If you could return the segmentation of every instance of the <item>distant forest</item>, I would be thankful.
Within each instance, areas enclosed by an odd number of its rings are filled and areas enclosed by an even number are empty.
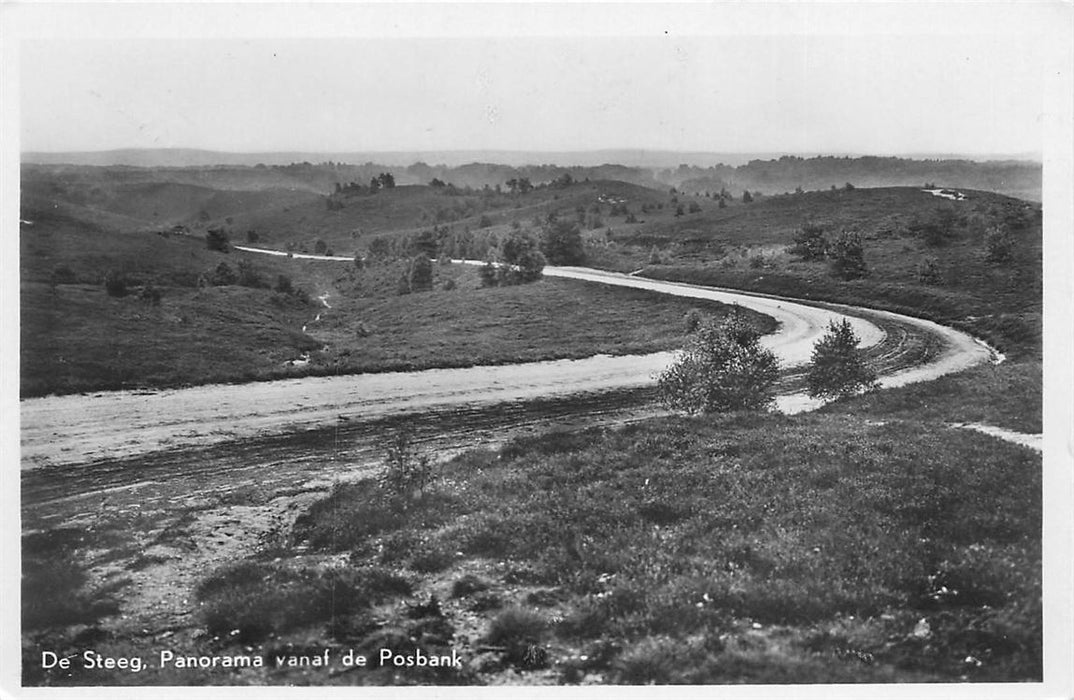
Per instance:
[[[1042,179],[1041,164],[1024,161],[916,160],[893,157],[821,157],[807,158],[785,156],[772,160],[753,160],[738,166],[719,164],[708,167],[681,164],[678,168],[660,169],[614,165],[561,167],[553,165],[522,166],[518,167],[478,163],[454,167],[414,164],[405,169],[406,178],[426,183],[434,178],[460,186],[479,187],[504,183],[513,178],[526,178],[535,183],[549,182],[568,172],[574,180],[617,180],[654,188],[674,187],[684,192],[708,192],[748,190],[771,194],[794,191],[798,188],[813,190],[843,187],[847,183],[861,187],[934,185],[994,191],[1039,201]]]
[[[706,167],[684,164],[672,169],[607,164],[595,166],[560,166],[552,164],[514,166],[490,163],[473,163],[457,166],[435,165],[419,162],[403,167],[374,163],[352,164],[337,162],[205,166],[154,168],[158,175],[168,171],[172,180],[199,184],[196,173],[210,171],[215,187],[224,182],[236,189],[258,189],[268,187],[299,187],[327,194],[335,192],[340,183],[368,183],[388,172],[398,185],[431,184],[433,180],[460,188],[507,188],[510,181],[524,179],[536,185],[552,182],[568,175],[574,180],[615,180],[658,189],[674,188],[689,193],[749,190],[766,194],[845,187],[916,186],[930,185],[991,191],[1036,201],[1041,199],[1042,165],[1031,161],[977,161],[958,159],[913,159],[894,157],[810,157],[784,156],[777,159],[755,160],[736,166],[720,163]],[[113,180],[142,180],[144,167],[113,166],[106,169]],[[47,159],[52,165],[32,166],[52,171],[63,170],[58,154]],[[34,162],[33,155],[28,153],[27,164]]]

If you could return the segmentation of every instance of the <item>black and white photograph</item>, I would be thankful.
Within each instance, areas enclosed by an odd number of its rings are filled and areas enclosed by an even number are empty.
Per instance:
[[[613,686],[705,687],[731,697],[1070,698],[1074,476],[1071,370],[1074,3],[841,3],[450,4],[2,4],[3,388],[3,696],[117,692],[192,698],[242,685],[285,696],[291,686],[408,686],[493,694],[496,686],[609,689]]]

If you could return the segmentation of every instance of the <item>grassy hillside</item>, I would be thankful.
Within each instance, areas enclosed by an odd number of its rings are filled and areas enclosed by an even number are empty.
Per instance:
[[[313,350],[303,372],[332,372],[463,364],[469,355],[483,362],[578,356],[596,348],[618,352],[672,347],[681,337],[675,331],[684,308],[656,297],[643,301],[589,289],[583,298],[605,306],[626,304],[588,336],[536,322],[543,334],[515,337],[508,324],[527,315],[526,305],[546,294],[536,318],[556,319],[557,306],[582,311],[553,284],[526,290],[478,290],[472,278],[439,268],[433,296],[398,297],[395,290],[404,264],[385,261],[362,272],[341,265],[208,252],[201,237],[211,226],[230,231],[234,242],[245,242],[245,231],[256,230],[259,245],[314,253],[320,240],[338,255],[367,251],[374,238],[392,239],[435,228],[440,241],[469,238],[477,249],[510,232],[515,224],[534,231],[551,212],[580,225],[589,264],[672,279],[892,309],[955,325],[990,340],[1020,364],[1000,366],[998,380],[1013,386],[1028,381],[1015,410],[1005,410],[997,397],[990,402],[1008,426],[1013,415],[1039,416],[1040,262],[1040,208],[999,195],[967,191],[962,201],[949,201],[914,188],[836,190],[742,200],[684,194],[610,181],[578,182],[513,194],[403,185],[371,194],[332,197],[340,206],[329,209],[326,197],[300,192],[220,190],[169,182],[145,182],[146,174],[103,169],[96,184],[83,168],[68,182],[31,171],[22,216],[36,222],[24,228],[21,265],[23,282],[101,285],[108,270],[120,271],[136,288],[149,282],[164,290],[163,310],[173,301],[192,314],[204,303],[207,316],[237,312],[251,324],[262,324],[264,312],[275,314],[275,334],[238,334],[265,341],[252,370],[247,359],[203,358],[200,363],[212,377],[270,377],[283,372],[282,363]],[[28,288],[25,298],[26,389],[34,393],[66,386],[115,386],[116,376],[137,384],[144,372],[100,371],[113,379],[71,383],[69,370],[46,363],[42,346],[64,323],[64,303],[54,309],[40,290]],[[194,290],[222,262],[245,258],[265,282],[272,286],[282,273],[311,295],[330,293],[335,310],[301,334],[320,308],[272,307],[270,290],[228,299]],[[846,229],[861,233],[867,276],[845,281],[832,274],[829,260],[804,261],[787,250],[806,221],[818,225],[830,240]],[[979,403],[979,369],[938,405],[964,416],[976,415],[963,409]],[[997,263],[986,260],[988,230],[997,226],[1010,228],[1015,242],[1008,259]],[[129,308],[101,303],[115,318],[99,326],[114,335]],[[189,221],[188,235],[148,235],[147,231],[167,232],[170,221]],[[153,334],[154,316],[143,314],[139,334]],[[399,308],[421,319],[420,324],[402,322]],[[193,381],[185,371],[169,381]],[[161,337],[181,335],[178,325]],[[78,343],[78,334],[68,333],[68,344]],[[634,303],[652,305],[650,314]]]
[[[942,320],[970,324],[982,334],[1017,347],[1027,340],[1012,329],[988,328],[1016,319],[1028,327],[1027,336],[1039,327],[1042,298],[1042,244],[1040,207],[999,195],[967,191],[965,201],[948,201],[914,188],[883,189],[825,192],[762,198],[752,203],[701,212],[674,222],[660,221],[612,237],[616,246],[651,276],[902,310]],[[846,230],[861,234],[867,274],[859,279],[843,280],[831,272],[831,258],[807,261],[788,251],[798,231],[806,222],[821,226],[830,241]],[[1014,243],[1008,260],[989,262],[986,238],[992,226],[1010,230]],[[914,233],[930,223],[948,226],[943,232]]]
[[[406,262],[381,261],[359,270],[351,263],[309,261],[244,253],[209,251],[203,238],[193,235],[113,232],[42,210],[21,235],[21,387],[23,396],[129,387],[155,387],[227,381],[244,381],[310,374],[331,374],[457,366],[657,351],[677,348],[683,340],[683,316],[697,305],[719,316],[725,307],[669,298],[650,293],[563,280],[549,280],[519,287],[481,289],[476,268],[436,266],[432,291],[399,296],[397,284],[406,271]],[[126,295],[108,295],[105,282],[112,276],[124,280]],[[244,267],[251,280],[219,281],[221,265],[235,278]],[[752,315],[762,328],[770,328],[770,319]],[[291,292],[280,287],[280,277],[288,278]],[[325,295],[331,309],[313,297]],[[155,304],[151,289],[162,295]]]
[[[459,651],[464,669],[325,669],[315,682],[349,684],[650,684],[1038,681],[1042,678],[1041,455],[947,423],[981,421],[1029,432],[1040,431],[1041,228],[1039,206],[980,191],[951,202],[913,188],[851,189],[729,200],[608,182],[582,182],[515,195],[408,186],[331,201],[321,194],[225,191],[192,182],[34,183],[26,192],[21,239],[22,394],[515,361],[673,348],[682,343],[684,313],[696,304],[638,291],[553,279],[516,287],[481,288],[476,268],[436,264],[430,292],[398,293],[408,261],[373,255],[366,266],[209,251],[204,229],[257,230],[263,245],[312,250],[318,239],[344,254],[422,230],[486,232],[485,242],[519,225],[533,230],[551,213],[580,222],[589,264],[673,279],[897,310],[955,325],[995,342],[1011,359],[925,383],[837,401],[809,415],[732,414],[694,419],[672,416],[613,429],[580,429],[535,435],[443,461],[385,433],[380,473],[337,486],[263,541],[259,549],[212,572],[183,569],[192,619],[167,641],[182,653],[271,655],[329,648],[337,661],[345,650]],[[123,609],[117,591],[89,577],[91,538],[69,526],[24,535],[24,683],[308,684],[306,672],[274,670],[49,675],[33,662],[38,647],[77,654],[89,634],[100,653],[144,654],[142,639],[110,632],[98,621]],[[804,260],[786,250],[807,221],[833,239],[844,229],[860,233],[867,275],[855,280],[835,275],[830,259]],[[304,444],[324,440],[325,461],[339,459],[338,431],[302,433]],[[190,216],[190,234],[156,234],[150,223]],[[994,229],[1006,233],[1009,251],[990,260]],[[221,263],[234,275],[240,266],[249,284],[221,283]],[[109,295],[105,283],[124,278],[129,294]],[[309,364],[285,366],[301,354]]]
[[[234,227],[238,230],[256,229],[263,241],[281,249],[291,247],[297,250],[311,252],[318,238],[336,251],[348,254],[367,249],[373,238],[415,233],[436,227],[450,233],[485,230],[506,231],[514,221],[525,227],[535,227],[554,211],[564,216],[576,216],[580,207],[586,212],[595,206],[607,213],[611,207],[607,200],[634,202],[636,210],[644,202],[662,200],[661,193],[622,182],[600,181],[533,190],[525,194],[498,193],[492,190],[455,190],[424,185],[400,186],[369,195],[333,198],[342,208],[330,209],[325,200],[234,217]],[[602,232],[605,226],[594,227]]]
[[[1042,676],[1041,546],[1041,461],[1032,451],[925,421],[872,422],[843,416],[666,418],[619,428],[539,435],[513,440],[498,450],[467,452],[436,468],[422,490],[405,488],[400,473],[337,485],[261,552],[205,573],[190,587],[197,627],[169,638],[169,647],[183,654],[280,654],[329,649],[332,662],[315,677],[318,684],[675,684],[907,682],[1032,682]],[[24,538],[29,557],[23,600],[36,645],[64,652],[77,643],[46,629],[50,621],[115,614],[107,590],[82,591],[73,559],[67,577],[50,578],[51,555],[75,532],[62,530]],[[188,673],[153,668],[139,674],[44,673],[28,662],[26,683],[281,684],[309,681],[302,671],[272,668]],[[381,668],[374,655],[385,645],[404,653],[459,653],[463,668]],[[104,654],[138,654],[131,641],[100,630],[94,644]],[[348,673],[339,661],[347,648],[373,655],[369,667]]]
[[[546,435],[514,442],[498,452],[470,453],[449,463],[410,512],[386,508],[387,495],[368,482],[344,486],[298,520],[296,538],[324,551],[350,551],[352,566],[383,566],[413,582],[414,599],[434,595],[443,603],[444,623],[470,632],[471,669],[491,683],[514,671],[542,682],[669,683],[1026,680],[1040,677],[1040,458],[1025,450],[915,422],[878,426],[847,418],[730,416],[722,419],[653,421],[615,431]],[[218,614],[236,613],[241,598],[209,597]],[[339,639],[361,643],[363,633],[336,622]]]
[[[281,209],[320,199],[308,191],[288,189],[233,190],[163,180],[143,182],[115,182],[108,179],[40,179],[24,176],[22,186],[22,218],[32,220],[36,212],[44,211],[62,214],[118,231],[135,231],[158,230],[175,226],[202,227],[227,224],[232,215],[268,209]]]
[[[697,214],[655,221],[630,229],[618,227],[601,259],[621,269],[642,268],[645,276],[885,309],[935,320],[964,330],[991,343],[1008,356],[1003,364],[972,369],[934,382],[832,404],[825,411],[852,413],[866,409],[885,416],[929,415],[945,420],[982,421],[1030,432],[1041,431],[1042,226],[1040,206],[989,192],[965,191],[960,202],[940,198],[914,187],[825,191],[760,198],[751,203],[733,202],[723,209],[707,205]],[[831,259],[807,260],[789,251],[803,224],[820,225],[829,241],[845,230],[860,233],[866,276],[846,281],[833,272]],[[1011,243],[1009,257],[989,261],[988,236],[994,228],[1008,233]]]

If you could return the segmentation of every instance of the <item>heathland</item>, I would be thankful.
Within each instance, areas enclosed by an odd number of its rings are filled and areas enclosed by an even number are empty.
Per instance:
[[[656,178],[601,179],[613,170],[470,168],[495,181],[450,180],[456,169],[391,169],[337,164],[218,168],[24,167],[21,239],[22,395],[482,364],[678,348],[697,320],[696,304],[644,292],[548,278],[526,284],[449,258],[532,260],[537,246],[549,262],[580,264],[652,277],[905,313],[959,328],[993,344],[1007,359],[924,383],[835,401],[814,414],[792,417],[763,413],[663,417],[533,432],[524,421],[486,448],[448,455],[413,434],[404,418],[365,433],[355,464],[341,462],[340,440],[360,433],[336,428],[220,446],[187,457],[213,466],[213,484],[295,460],[322,481],[196,497],[178,491],[134,514],[119,492],[92,517],[24,496],[23,675],[26,683],[738,683],[1034,680],[1041,678],[1041,455],[950,424],[973,421],[1033,433],[1041,432],[1041,208],[981,186],[931,165],[938,181],[870,188],[893,163],[867,164],[782,160],[769,167],[775,187],[756,185],[764,164],[691,172],[671,185]],[[39,650],[71,651],[91,640],[101,652],[132,655],[148,638],[191,654],[293,654],[384,648],[464,655],[464,669],[288,670],[56,674],[39,670]],[[216,523],[237,508],[261,539],[215,558]],[[174,616],[150,608],[152,585],[176,592]],[[24,494],[45,493],[50,473],[24,476]],[[291,257],[242,252],[235,245],[290,251]],[[112,468],[137,471],[153,461],[131,459]],[[705,305],[701,312],[721,316],[727,307]],[[770,319],[754,315],[757,328],[771,331]]]

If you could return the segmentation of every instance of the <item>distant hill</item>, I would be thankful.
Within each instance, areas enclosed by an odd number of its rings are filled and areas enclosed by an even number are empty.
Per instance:
[[[179,167],[221,165],[281,165],[306,162],[315,163],[330,162],[359,163],[374,162],[392,166],[402,166],[424,162],[454,167],[474,163],[492,163],[515,166],[555,163],[566,166],[594,166],[611,163],[640,168],[663,168],[686,164],[707,165],[715,163],[742,164],[754,159],[778,157],[782,153],[739,153],[654,151],[641,149],[610,149],[590,151],[525,151],[479,150],[310,152],[291,151],[240,153],[193,149],[119,149],[104,151],[72,152],[27,152],[22,154],[22,163],[108,166],[123,165],[146,167]]]
[[[928,182],[943,187],[960,187],[987,190],[1036,201],[1041,200],[1042,168],[1040,161],[1024,157],[986,160],[965,157],[921,158],[815,155],[756,156],[751,154],[688,153],[630,150],[555,153],[479,151],[310,153],[306,152],[232,153],[188,149],[126,150],[74,153],[24,153],[23,163],[49,167],[86,166],[166,169],[168,181],[230,189],[303,188],[324,194],[331,192],[336,182],[364,184],[381,172],[391,172],[399,184],[427,184],[434,178],[462,187],[494,187],[514,178],[527,178],[535,184],[552,181],[567,172],[576,180],[617,180],[656,189],[673,187],[692,192],[749,189],[767,194],[845,186],[848,182],[858,187],[919,186]]]
[[[1040,163],[1014,160],[978,162],[964,159],[920,160],[891,157],[842,157],[822,156],[811,158],[783,156],[772,160],[753,160],[736,168],[722,164],[706,168],[682,165],[676,169],[657,171],[654,175],[662,181],[691,192],[717,191],[725,187],[730,190],[756,190],[768,194],[794,191],[798,188],[816,190],[844,187],[849,183],[857,187],[920,186],[928,182],[945,187],[959,187],[990,191],[1037,201],[1041,199],[1042,171]]]

